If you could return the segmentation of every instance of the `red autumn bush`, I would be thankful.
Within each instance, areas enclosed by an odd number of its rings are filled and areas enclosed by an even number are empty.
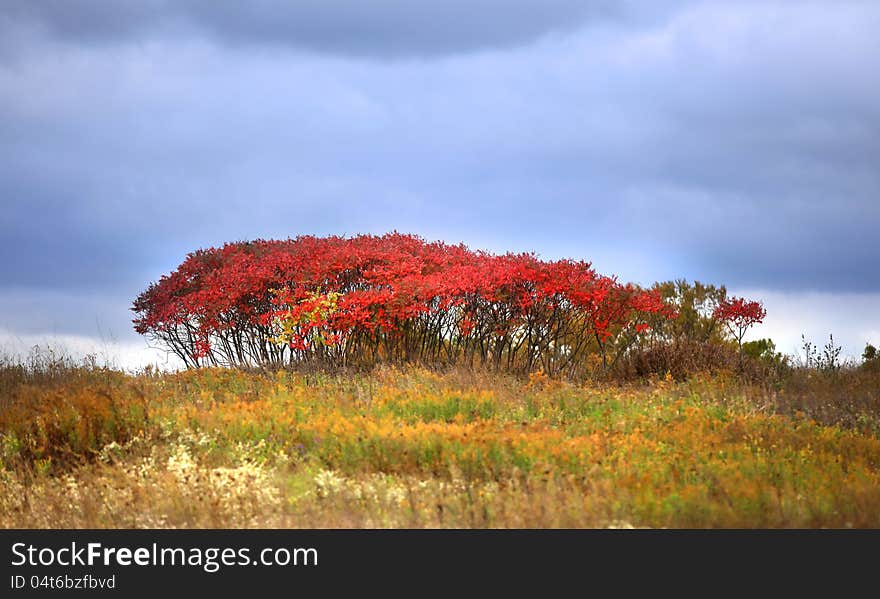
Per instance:
[[[760,302],[747,300],[739,297],[731,297],[723,300],[716,308],[713,315],[717,320],[724,323],[736,341],[741,351],[744,336],[748,329],[756,324],[760,324],[766,316],[766,311]]]
[[[545,372],[575,375],[615,360],[648,333],[650,319],[675,317],[674,310],[658,294],[596,273],[588,262],[568,260],[544,261],[531,254],[496,255],[440,242],[428,243],[416,236],[393,233],[382,236],[360,235],[352,238],[303,236],[295,239],[240,242],[191,253],[175,271],[153,284],[134,301],[135,330],[164,344],[189,366],[212,365],[244,366],[307,363],[334,365],[362,365],[385,361],[418,361],[431,364],[460,363],[526,371],[542,367]]]

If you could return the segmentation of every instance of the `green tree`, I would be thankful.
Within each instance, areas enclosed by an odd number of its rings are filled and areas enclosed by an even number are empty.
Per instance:
[[[726,331],[713,314],[716,308],[728,295],[725,287],[702,283],[698,281],[690,283],[682,278],[674,281],[658,282],[653,288],[660,291],[661,297],[676,309],[678,314],[676,318],[671,320],[658,319],[651,323],[652,329],[658,337],[668,340],[679,340],[695,342],[723,342],[726,338]]]
[[[775,343],[770,338],[764,338],[754,341],[744,342],[742,348],[743,354],[748,357],[762,361],[771,364],[782,364],[785,360],[785,356],[781,353],[776,351]]]
[[[774,356],[776,347],[774,342],[771,339],[765,338],[757,340],[743,343],[743,353],[747,356],[757,359],[760,359]]]

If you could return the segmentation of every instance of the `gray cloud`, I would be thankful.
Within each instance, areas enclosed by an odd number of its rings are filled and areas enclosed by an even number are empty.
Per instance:
[[[587,22],[630,17],[627,4],[608,0],[449,0],[441,2],[415,2],[408,0],[374,0],[366,3],[353,0],[254,0],[247,2],[218,2],[211,0],[139,0],[128,2],[109,0],[64,0],[33,2],[29,0],[14,0],[4,3],[3,12],[8,18],[64,40],[89,43],[149,38],[159,36],[184,36],[196,31],[225,44],[273,44],[321,52],[381,57],[429,56],[527,44],[546,34],[573,31]]]

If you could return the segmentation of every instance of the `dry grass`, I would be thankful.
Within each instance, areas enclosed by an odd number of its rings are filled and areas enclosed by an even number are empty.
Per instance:
[[[631,386],[574,385],[535,374],[528,381],[461,370],[440,374],[417,368],[383,368],[370,373],[256,373],[211,369],[169,374],[130,375],[98,368],[70,368],[53,374],[9,366],[0,369],[3,408],[0,412],[0,527],[612,527],[880,527],[880,440],[878,436],[877,374],[866,370],[791,379],[782,390],[744,384],[722,372],[676,384],[671,377]]]

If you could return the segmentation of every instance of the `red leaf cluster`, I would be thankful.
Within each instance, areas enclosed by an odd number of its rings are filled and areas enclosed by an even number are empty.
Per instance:
[[[366,363],[384,360],[485,363],[510,369],[543,366],[547,371],[577,368],[586,354],[598,349],[604,357],[607,345],[629,343],[647,330],[650,315],[675,316],[659,295],[596,273],[588,262],[568,260],[544,261],[531,254],[496,255],[440,242],[429,243],[416,236],[394,233],[381,236],[361,235],[349,238],[303,236],[295,239],[240,242],[191,253],[177,269],[150,286],[134,301],[135,329],[164,343],[191,367],[203,364],[248,365],[277,364],[314,360],[338,364]]]
[[[745,332],[752,326],[763,322],[767,312],[760,301],[750,301],[740,297],[733,297],[722,300],[714,310],[713,317],[726,324],[741,346]]]

